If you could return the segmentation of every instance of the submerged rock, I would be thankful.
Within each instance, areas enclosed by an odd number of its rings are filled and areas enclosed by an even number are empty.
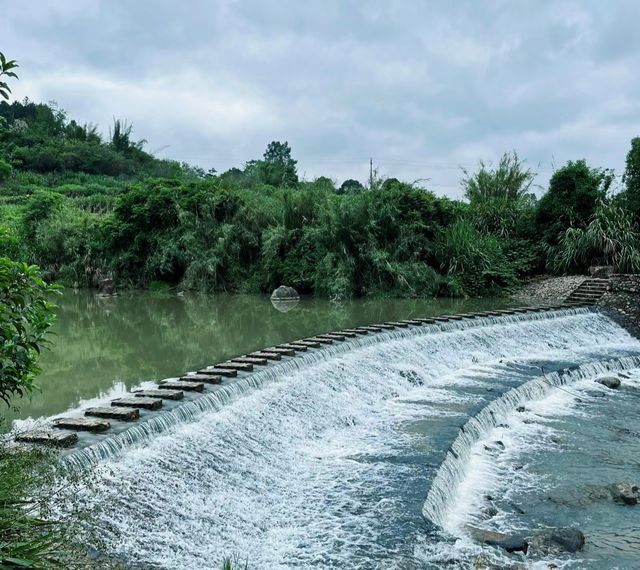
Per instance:
[[[607,387],[611,389],[616,389],[620,386],[621,382],[619,378],[615,377],[604,377],[596,380],[596,382]]]
[[[640,501],[640,486],[626,482],[622,482],[611,486],[612,497],[615,502],[626,505],[637,505]]]
[[[585,541],[584,535],[580,530],[572,528],[550,528],[536,531],[530,542],[531,553],[535,556],[542,556],[559,554],[564,552],[573,553],[580,551],[584,547]]]
[[[529,545],[525,538],[521,536],[474,528],[470,527],[469,530],[472,537],[475,541],[492,546],[495,546],[503,549],[508,552],[522,552],[526,553]]]

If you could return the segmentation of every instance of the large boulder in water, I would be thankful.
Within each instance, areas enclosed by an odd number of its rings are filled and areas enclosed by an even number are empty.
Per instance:
[[[526,553],[528,549],[528,543],[522,536],[506,534],[498,532],[469,527],[469,531],[473,539],[478,542],[492,546],[500,547],[501,548],[508,552],[518,552],[520,551]]]
[[[611,389],[616,389],[620,386],[621,382],[619,378],[611,376],[613,377],[605,377],[596,379],[596,382],[607,387]]]
[[[640,486],[626,482],[622,482],[611,486],[612,499],[616,502],[625,505],[637,505],[640,501]]]
[[[538,556],[556,555],[564,552],[573,553],[580,551],[584,547],[585,541],[584,535],[580,530],[572,528],[549,528],[547,529],[542,529],[536,532],[530,542],[531,555]]]
[[[272,292],[271,299],[282,300],[293,300],[301,298],[299,294],[294,288],[288,286],[281,285],[276,289]]]

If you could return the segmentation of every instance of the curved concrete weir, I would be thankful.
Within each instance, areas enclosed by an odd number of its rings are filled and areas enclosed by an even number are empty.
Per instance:
[[[56,436],[46,429],[19,434],[18,438],[28,442],[40,441],[68,447],[61,452],[67,461],[76,465],[85,465],[110,457],[129,445],[140,442],[181,422],[193,420],[201,412],[218,409],[227,402],[265,383],[326,358],[365,346],[415,335],[434,334],[490,325],[500,322],[505,323],[553,318],[558,316],[584,313],[590,310],[584,306],[559,306],[527,307],[482,313],[451,315],[400,322],[385,323],[319,335],[232,359],[182,376],[161,381],[156,389],[134,390],[131,398],[120,398],[111,402],[111,406],[137,408],[139,418],[118,418],[116,414],[111,414],[110,429],[99,432],[84,432]],[[70,417],[70,425],[79,418]],[[89,415],[95,412],[85,411]]]

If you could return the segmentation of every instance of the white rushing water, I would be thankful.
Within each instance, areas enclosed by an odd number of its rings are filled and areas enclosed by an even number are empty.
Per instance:
[[[187,415],[169,418],[162,426],[163,432],[150,439],[157,426],[81,454],[70,460],[81,464],[108,456],[97,467],[98,484],[82,497],[89,504],[101,505],[100,530],[112,555],[153,568],[218,568],[225,556],[237,555],[252,568],[410,568],[415,548],[426,528],[420,513],[435,472],[444,459],[425,507],[427,516],[443,526],[459,482],[463,481],[465,455],[481,435],[468,430],[469,444],[454,443],[458,459],[445,453],[463,425],[494,398],[515,405],[506,391],[531,380],[531,362],[584,365],[583,371],[594,361],[640,353],[640,344],[606,317],[583,310],[568,310],[549,317],[488,320],[483,325],[449,325],[444,332],[390,334],[384,343],[352,343],[351,350],[334,349],[240,381]],[[517,399],[541,396],[550,386],[542,381],[534,391],[531,384]]]

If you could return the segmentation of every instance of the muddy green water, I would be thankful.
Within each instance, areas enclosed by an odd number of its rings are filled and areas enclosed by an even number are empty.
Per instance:
[[[89,291],[68,289],[58,300],[58,320],[51,338],[52,343],[41,359],[42,372],[37,381],[40,388],[31,398],[16,402],[18,410],[8,410],[3,406],[1,412],[5,420],[0,428],[6,431],[14,419],[35,418],[57,414],[77,406],[80,401],[105,395],[119,384],[131,388],[143,381],[169,377],[232,357],[276,344],[347,327],[407,318],[512,306],[508,299],[393,299],[351,300],[337,304],[323,299],[303,299],[291,310],[283,312],[275,308],[267,296],[230,295],[226,294],[170,296],[143,292],[128,293],[112,298],[103,298]]]

